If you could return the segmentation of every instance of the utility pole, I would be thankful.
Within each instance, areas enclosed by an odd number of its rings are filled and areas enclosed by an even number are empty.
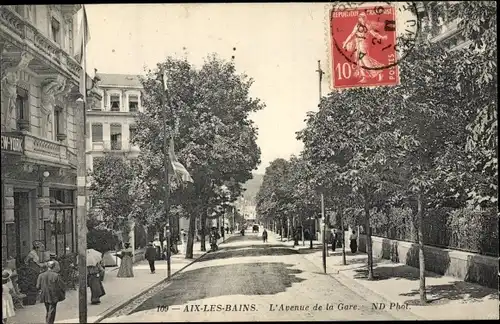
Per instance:
[[[79,301],[78,305],[79,313],[79,323],[87,323],[87,314],[88,316],[87,306],[87,238],[87,167],[86,163],[87,155],[86,141],[88,136],[86,128],[87,91],[86,56],[86,46],[85,42],[86,38],[86,25],[82,30],[83,35],[82,64],[83,81],[80,87],[80,91],[83,96],[82,101],[83,114],[82,115],[83,119],[81,125],[83,131],[81,133],[83,136],[79,139],[80,143],[80,148],[77,152],[79,159],[77,174],[77,226],[76,226],[78,238],[77,245],[78,256],[77,261],[78,265],[79,285]],[[83,7],[83,19],[86,19],[85,7]]]
[[[84,135],[79,139],[80,143],[78,152],[77,150],[79,160],[77,172],[77,222],[76,226],[78,238],[77,245],[78,257],[77,261],[78,265],[79,284],[78,293],[79,302],[78,306],[79,316],[79,323],[87,323],[87,266],[86,262],[87,238],[87,226],[86,222],[87,218],[87,201],[86,197],[87,193],[86,160],[87,156],[86,151],[86,138],[88,135],[86,131],[86,94],[82,94],[84,95],[82,107],[83,109],[83,122],[79,125],[84,130],[80,133]],[[84,90],[86,93],[86,85],[84,85]]]
[[[171,219],[169,211],[170,185],[169,167],[168,144],[169,146],[167,135],[167,120],[165,103],[162,95],[163,121],[164,153],[164,209],[167,225],[166,235],[167,245],[167,277],[170,281],[171,277]],[[166,70],[163,73],[163,79],[165,95],[168,103],[168,92],[166,74]]]
[[[327,251],[326,236],[326,225],[325,212],[324,199],[324,195],[322,191],[321,196],[321,210],[323,222],[323,238],[322,236],[323,250],[322,256],[323,264],[323,268],[325,275],[326,273],[326,255]]]
[[[321,64],[319,59],[318,62],[318,70],[315,71],[318,72],[319,78],[319,100],[321,103],[322,93],[322,78],[324,74],[324,72],[321,68]]]
[[[323,224],[323,232],[322,239],[323,247],[323,251],[322,255],[324,272],[326,275],[326,256],[327,252],[326,231],[326,221],[324,207],[324,194],[322,189],[321,194],[321,209]],[[318,73],[319,79],[319,101],[321,104],[322,92],[322,78],[324,73],[322,69],[321,68],[321,63],[319,59],[318,61],[318,69],[315,71]]]

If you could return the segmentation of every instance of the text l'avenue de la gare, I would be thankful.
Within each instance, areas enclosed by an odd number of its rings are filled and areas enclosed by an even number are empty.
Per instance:
[[[191,304],[177,307],[171,306],[158,306],[158,312],[174,311],[191,312],[254,312],[259,311],[282,312],[298,312],[321,311],[354,311],[361,310],[361,306],[356,304],[342,303],[329,303],[321,304],[317,303],[313,305],[309,304],[277,304],[271,303],[266,308],[266,305],[248,304],[205,304],[201,305],[197,304]],[[405,303],[392,303],[372,303],[371,308],[375,310],[409,310],[409,305]]]

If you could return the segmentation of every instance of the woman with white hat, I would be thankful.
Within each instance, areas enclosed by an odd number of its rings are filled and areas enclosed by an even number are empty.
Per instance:
[[[13,300],[11,294],[11,289],[9,288],[8,284],[10,280],[10,274],[9,272],[4,270],[2,273],[2,306],[3,324],[7,323],[7,319],[15,316],[15,312]]]

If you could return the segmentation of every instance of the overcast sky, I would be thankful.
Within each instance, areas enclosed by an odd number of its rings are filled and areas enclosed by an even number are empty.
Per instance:
[[[185,57],[194,64],[199,66],[208,54],[217,53],[223,58],[230,59],[234,54],[237,71],[246,73],[255,80],[251,92],[252,96],[260,98],[268,106],[251,117],[259,127],[258,144],[261,149],[261,164],[256,172],[263,174],[270,162],[278,157],[287,158],[302,151],[302,143],[296,140],[295,132],[303,128],[307,111],[317,110],[318,90],[317,60],[321,60],[323,69],[328,72],[328,49],[325,33],[325,4],[140,4],[86,5],[91,39],[88,46],[87,63],[89,72],[96,68],[102,73],[142,74],[144,66],[153,67],[167,56]],[[322,88],[325,95],[328,91],[328,73]],[[237,48],[233,55],[233,47]]]

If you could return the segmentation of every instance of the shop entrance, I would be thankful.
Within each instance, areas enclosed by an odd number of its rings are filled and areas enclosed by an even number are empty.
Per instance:
[[[23,262],[24,258],[29,252],[31,247],[30,236],[30,210],[29,191],[22,192],[16,191],[14,193],[14,223],[6,224],[6,240],[7,254],[8,258],[15,258],[18,265],[19,265]]]

